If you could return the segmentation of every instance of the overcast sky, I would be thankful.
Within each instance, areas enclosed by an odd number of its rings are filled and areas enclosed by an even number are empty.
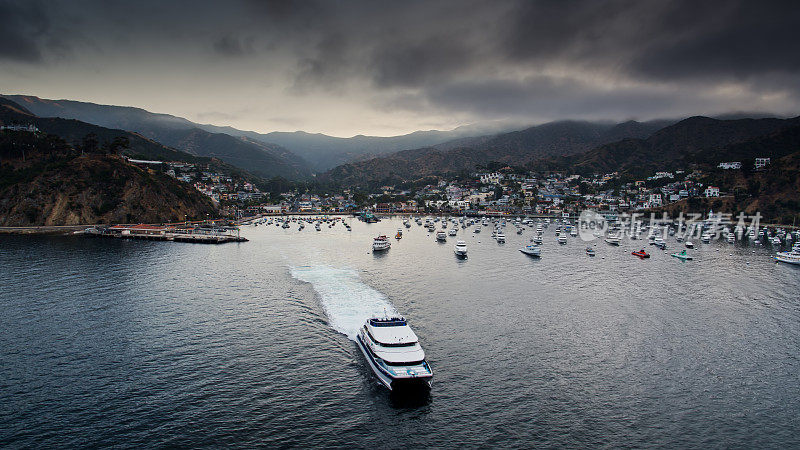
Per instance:
[[[263,132],[303,130],[341,136],[358,134],[393,135],[423,129],[445,129],[489,120],[531,124],[560,119],[625,120],[745,111],[767,111],[783,115],[800,115],[800,5],[795,1],[602,1],[470,1],[216,1],[0,1],[0,92],[140,107],[198,121]]]

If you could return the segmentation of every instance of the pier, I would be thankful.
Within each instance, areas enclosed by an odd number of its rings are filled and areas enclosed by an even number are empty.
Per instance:
[[[214,228],[190,226],[166,226],[143,224],[136,225],[116,225],[108,227],[92,227],[85,229],[82,233],[88,236],[117,238],[122,239],[132,239],[212,244],[218,244],[230,242],[247,242],[247,239],[238,235],[238,227],[236,235],[229,233],[230,228]]]

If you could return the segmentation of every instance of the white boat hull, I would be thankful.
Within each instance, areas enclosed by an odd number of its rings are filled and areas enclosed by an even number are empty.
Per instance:
[[[398,382],[421,385],[421,387],[431,388],[432,384],[432,377],[405,378],[401,379],[393,378],[381,370],[374,361],[368,350],[366,348],[359,335],[356,340],[359,348],[367,361],[372,371],[382,385],[392,391],[396,389]]]
[[[787,264],[796,265],[800,265],[800,254],[788,254],[784,253],[779,253],[775,255],[776,262],[782,262]]]

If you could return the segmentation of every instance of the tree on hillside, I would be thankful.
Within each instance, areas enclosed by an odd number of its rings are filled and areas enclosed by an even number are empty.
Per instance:
[[[130,148],[130,141],[127,137],[122,136],[116,137],[109,143],[105,143],[104,147],[107,152],[111,154],[120,154],[125,150]]]
[[[82,152],[93,153],[97,153],[99,146],[99,141],[97,135],[93,133],[85,135],[82,141],[82,147],[81,145]]]

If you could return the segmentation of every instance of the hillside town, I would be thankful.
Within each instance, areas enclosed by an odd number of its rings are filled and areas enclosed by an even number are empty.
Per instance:
[[[352,188],[333,193],[315,192],[307,187],[278,193],[266,192],[253,183],[214,171],[207,166],[181,162],[142,161],[130,159],[132,163],[152,169],[156,167],[172,177],[187,183],[219,204],[227,215],[241,214],[344,213],[367,211],[379,214],[441,213],[475,215],[549,215],[576,214],[586,209],[610,212],[642,211],[656,209],[685,199],[733,196],[738,188],[734,186],[718,186],[707,181],[725,172],[742,170],[742,161],[721,162],[712,173],[696,169],[690,170],[658,171],[645,178],[630,181],[617,172],[584,176],[559,172],[528,172],[508,166],[491,171],[476,171],[468,178],[440,178],[437,183],[418,186],[382,186],[370,192]],[[762,170],[771,163],[769,158],[756,158],[752,171]]]

